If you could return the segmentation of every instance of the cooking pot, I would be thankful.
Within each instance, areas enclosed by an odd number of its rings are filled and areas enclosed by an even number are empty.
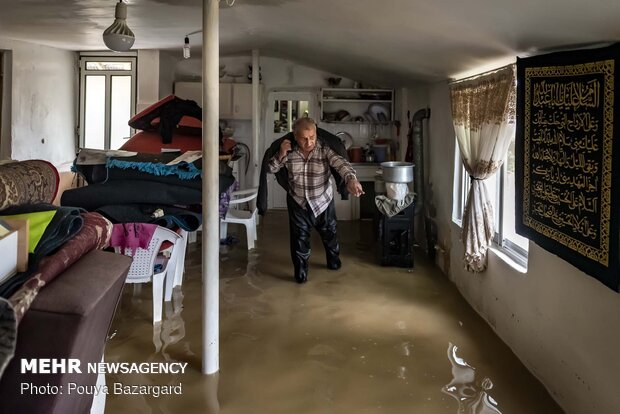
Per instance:
[[[362,151],[361,147],[350,147],[348,151],[349,158],[351,162],[358,163],[362,162]]]
[[[375,160],[377,163],[381,163],[385,162],[387,158],[388,146],[387,144],[373,144],[373,149],[375,156]]]
[[[407,162],[389,161],[391,162],[383,162],[381,163],[383,179],[386,183],[409,183],[413,181],[413,170],[414,164]]]

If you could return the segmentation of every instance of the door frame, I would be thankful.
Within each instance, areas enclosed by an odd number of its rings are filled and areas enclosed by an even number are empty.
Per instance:
[[[265,114],[263,153],[268,149],[272,142],[286,134],[281,132],[276,133],[273,131],[274,127],[273,110],[276,100],[299,101],[308,101],[308,111],[309,117],[314,119],[318,123],[317,115],[320,115],[318,101],[319,90],[285,90],[273,90],[268,93]],[[274,194],[276,189],[280,189],[275,180],[275,175],[271,175],[270,179],[267,180],[268,186],[268,208],[274,208]],[[284,209],[286,206],[278,206],[277,209]]]

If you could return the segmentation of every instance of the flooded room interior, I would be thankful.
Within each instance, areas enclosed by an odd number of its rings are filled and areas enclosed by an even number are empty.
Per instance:
[[[615,354],[620,341],[620,138],[617,131],[620,64],[620,5],[606,1],[497,4],[493,2],[328,0],[130,0],[4,2],[0,25],[0,413],[207,413],[212,414],[485,413],[620,413],[615,383],[620,366]]]

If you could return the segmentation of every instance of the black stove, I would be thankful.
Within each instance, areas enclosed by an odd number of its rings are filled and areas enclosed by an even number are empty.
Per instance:
[[[374,220],[375,234],[377,241],[377,255],[382,266],[409,267],[413,267],[414,217],[415,203],[411,203],[408,207],[392,217],[383,214],[376,209]]]

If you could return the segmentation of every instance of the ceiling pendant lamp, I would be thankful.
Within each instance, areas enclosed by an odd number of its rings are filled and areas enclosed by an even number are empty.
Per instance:
[[[107,48],[114,51],[121,52],[130,50],[135,40],[134,34],[129,28],[126,23],[127,11],[127,5],[120,0],[116,5],[115,12],[115,19],[111,26],[106,29],[103,34],[103,40]]]

